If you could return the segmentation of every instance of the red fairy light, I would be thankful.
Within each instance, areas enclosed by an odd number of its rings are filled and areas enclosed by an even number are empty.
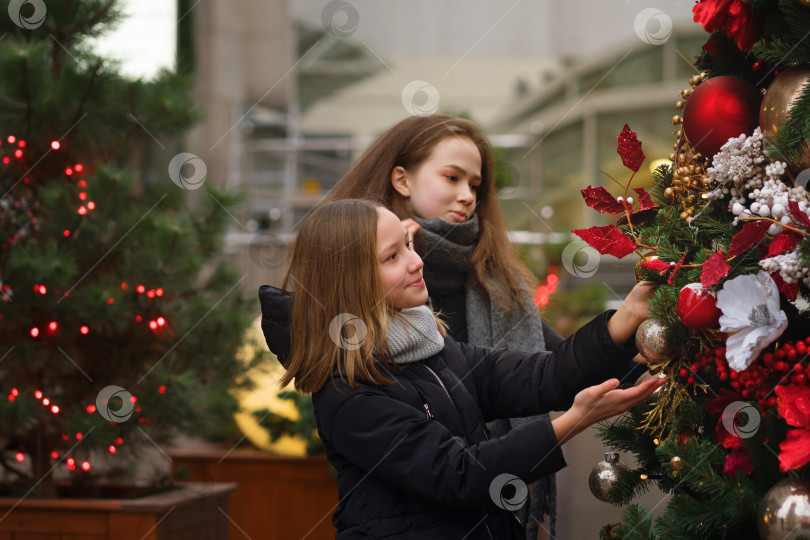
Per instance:
[[[162,296],[164,293],[163,289],[162,288],[158,288],[155,290],[155,294],[158,296]]]
[[[18,389],[14,388],[12,388],[11,391],[11,395],[16,397],[17,395],[18,397],[19,393]]]
[[[17,454],[16,452],[15,459],[19,462],[21,462],[25,460],[24,454],[23,454],[19,452]]]
[[[164,326],[166,322],[165,320],[166,319],[161,316],[162,317],[158,317],[157,322],[158,325],[160,326]]]
[[[9,401],[13,401],[15,400],[15,396],[11,395],[9,395],[8,398]]]
[[[62,439],[66,441],[69,440],[69,436],[67,434],[63,434],[62,437]]]
[[[16,140],[16,137],[13,135],[9,135],[7,138],[7,140],[8,142],[13,144]]]
[[[68,230],[64,230],[63,232],[63,236],[68,237],[70,236],[70,231]]]
[[[53,141],[52,141],[50,145],[53,150],[59,150],[61,146],[60,142],[55,140]]]
[[[74,170],[70,167],[67,167],[65,170],[65,174],[69,176],[73,175]]]
[[[26,142],[27,141],[21,140],[16,144],[21,148],[27,147],[26,146]]]
[[[95,209],[95,205],[93,201],[89,201],[87,204],[87,206],[89,210],[93,210]]]
[[[142,318],[140,315],[137,315],[135,318],[136,322],[141,322]]]
[[[44,406],[48,406],[50,404],[50,400],[48,398],[44,398],[42,399],[42,403]]]
[[[96,406],[91,404],[86,407],[86,411],[91,414],[93,414],[96,410]]]
[[[83,165],[80,163],[78,163],[74,166],[74,170],[77,172],[82,172],[83,170]]]
[[[87,212],[87,208],[84,206],[80,206],[78,210],[78,214],[81,215],[85,215]]]
[[[54,321],[53,321],[49,323],[49,330],[52,331],[52,332],[57,330],[58,326],[58,324]]]
[[[75,437],[77,440],[81,440],[83,436],[81,432],[77,432],[75,436]]]
[[[89,328],[86,326],[81,326],[80,331],[81,334],[85,335],[89,333]]]
[[[83,201],[86,200],[87,196],[86,192],[81,192],[79,195],[79,199]]]
[[[131,395],[130,400],[132,403],[136,403],[137,402],[137,398],[136,396],[132,396]]]
[[[17,149],[14,154],[17,159],[21,158],[23,154],[23,152],[21,149]]]
[[[157,322],[153,320],[149,322],[149,326],[152,331],[153,329],[153,331],[157,329]]]
[[[114,298],[111,297],[107,299],[107,303],[109,304],[113,304],[114,302]]]
[[[30,332],[31,336],[36,338],[37,337],[39,336],[39,329],[35,327],[33,328],[32,328]]]
[[[116,450],[115,446],[111,445],[108,447],[108,451],[112,454],[115,454],[117,450]]]
[[[40,391],[39,390],[35,391],[34,395],[36,399],[41,399],[43,395],[44,394]]]
[[[145,290],[145,287],[142,285],[138,285],[136,289],[137,292],[142,294]]]
[[[119,437],[115,441],[114,440],[115,444],[120,445],[123,443],[123,439]]]
[[[51,454],[50,453],[52,459],[58,459],[58,452],[56,451],[52,451]]]
[[[44,295],[47,291],[46,287],[43,285],[39,285],[37,290],[38,290],[39,293]]]
[[[60,410],[58,406],[57,405],[53,405],[51,408],[51,412],[54,414],[60,413],[59,412]]]
[[[158,391],[160,394],[164,394],[166,391],[166,386],[162,385],[161,385],[158,390]]]
[[[69,469],[67,470],[74,471],[75,469],[75,463],[69,462],[66,465],[66,467]]]
[[[155,294],[155,290],[154,289],[150,289],[147,293],[147,297],[150,298],[154,298]]]
[[[82,470],[85,471],[89,471],[91,467],[90,463],[88,461],[84,461],[81,466]]]
[[[121,284],[121,288],[124,290],[126,290],[128,287],[127,283],[125,282]]]
[[[86,189],[87,185],[87,183],[83,180],[79,180],[81,181],[77,182],[77,186],[82,189]]]

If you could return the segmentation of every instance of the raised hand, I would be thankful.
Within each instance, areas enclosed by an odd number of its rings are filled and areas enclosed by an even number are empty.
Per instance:
[[[551,423],[553,427],[559,443],[562,444],[591,425],[621,413],[639,404],[658,388],[666,382],[666,378],[653,378],[645,381],[637,386],[627,389],[618,389],[619,379],[611,379],[598,385],[587,388],[579,392],[575,397],[572,407]]]

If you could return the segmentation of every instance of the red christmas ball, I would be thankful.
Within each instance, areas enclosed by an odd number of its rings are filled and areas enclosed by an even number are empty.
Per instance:
[[[744,134],[749,137],[759,125],[759,112],[762,95],[753,85],[746,80],[735,76],[719,76],[708,79],[696,87],[686,102],[683,114],[683,128],[690,143],[699,153],[711,159],[729,139]]]
[[[717,299],[715,293],[707,289],[704,289],[700,283],[690,283],[681,289],[678,299],[677,307],[678,315],[681,320],[687,327],[696,328],[715,328],[718,326],[721,313],[716,304]]]

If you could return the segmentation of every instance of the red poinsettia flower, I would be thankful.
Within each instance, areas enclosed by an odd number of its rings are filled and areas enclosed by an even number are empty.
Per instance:
[[[806,429],[795,429],[788,431],[786,439],[779,444],[781,451],[779,455],[780,469],[783,472],[801,467],[810,462],[810,430]]]
[[[701,0],[693,8],[694,21],[702,25],[707,32],[712,33],[722,30],[729,38],[733,39],[739,48],[748,53],[761,35],[761,21],[754,13],[750,5],[740,0]]]
[[[778,415],[785,420],[787,424],[796,427],[806,427],[810,426],[810,388],[804,385],[799,385],[792,384],[788,385],[779,385],[774,388],[778,399]]]
[[[725,461],[723,469],[723,474],[730,476],[734,476],[738,472],[742,472],[748,475],[752,474],[753,470],[753,463],[750,457],[746,454],[742,452],[734,452],[726,455]]]
[[[800,428],[791,430],[787,433],[786,439],[780,443],[780,450],[779,459],[782,472],[800,467],[810,462],[810,429],[806,429],[810,426],[810,389],[806,385],[777,385],[775,391],[778,397],[778,415],[785,420],[788,425]]]

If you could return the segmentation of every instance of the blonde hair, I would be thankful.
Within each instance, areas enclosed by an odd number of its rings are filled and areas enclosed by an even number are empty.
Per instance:
[[[294,291],[290,331],[292,338],[287,370],[280,383],[283,387],[294,380],[296,390],[307,393],[316,392],[337,373],[354,389],[361,384],[383,385],[395,382],[386,374],[398,369],[391,361],[387,343],[389,320],[398,313],[386,304],[376,249],[378,210],[382,206],[372,201],[350,199],[328,203],[314,209],[303,222],[290,251],[290,264],[282,286],[285,291]],[[379,344],[378,359],[374,358],[375,344]],[[446,335],[443,325],[437,320],[441,334]],[[384,364],[390,369],[381,369]]]
[[[401,219],[412,217],[408,199],[393,188],[390,175],[395,167],[400,166],[409,171],[414,171],[430,156],[436,144],[449,137],[465,137],[471,139],[481,155],[482,167],[482,181],[477,191],[477,202],[475,212],[479,218],[479,237],[470,261],[471,270],[478,284],[497,303],[505,307],[522,305],[522,290],[532,290],[537,284],[537,280],[520,258],[517,252],[508,240],[506,219],[497,197],[494,182],[494,154],[491,145],[472,121],[436,113],[430,116],[413,116],[401,121],[378,138],[363,154],[331,192],[328,200],[363,198],[375,201],[385,206]]]

